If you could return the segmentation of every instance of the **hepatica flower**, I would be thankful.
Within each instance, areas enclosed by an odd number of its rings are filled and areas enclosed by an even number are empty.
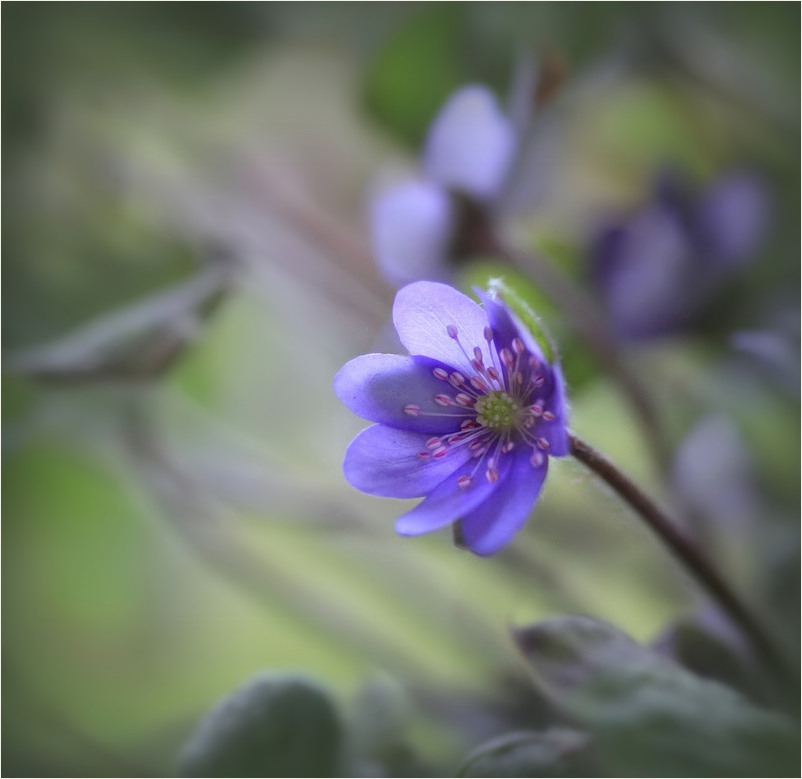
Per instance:
[[[532,335],[501,298],[479,292],[483,307],[447,285],[420,280],[398,291],[392,313],[396,330],[409,355],[367,354],[348,362],[334,378],[335,393],[353,412],[375,424],[361,432],[347,448],[343,473],[353,486],[372,495],[397,498],[425,498],[395,522],[398,534],[416,536],[459,521],[461,543],[478,555],[492,555],[509,542],[526,521],[546,479],[549,457],[568,455],[564,385],[559,365],[549,364]]]
[[[423,278],[445,279],[449,276],[448,261],[459,226],[459,210],[453,194],[458,194],[486,207],[498,197],[507,178],[517,149],[518,133],[511,120],[500,109],[493,93],[484,86],[470,85],[457,90],[445,104],[430,128],[422,155],[422,176],[405,180],[384,188],[371,199],[370,220],[372,239],[379,266],[389,281],[399,284]]]
[[[658,180],[652,200],[631,215],[612,221],[597,235],[591,248],[591,273],[618,334],[625,340],[639,340],[668,335],[692,325],[721,286],[752,258],[765,230],[768,208],[767,195],[758,177],[744,170],[723,175],[702,193],[692,193],[676,175],[664,175]]]

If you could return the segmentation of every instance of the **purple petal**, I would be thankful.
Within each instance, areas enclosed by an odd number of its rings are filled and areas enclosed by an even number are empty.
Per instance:
[[[431,361],[393,354],[369,354],[360,356],[348,362],[334,378],[334,391],[338,398],[353,412],[365,419],[405,430],[432,434],[456,431],[465,415],[462,411],[441,406],[435,403],[434,398],[438,393],[453,392],[453,387],[435,378],[432,369],[438,364]],[[405,407],[415,405],[421,414],[413,416],[405,412]]]
[[[391,283],[399,285],[420,279],[445,279],[448,275],[447,260],[454,229],[454,219],[452,203],[447,193],[436,185],[418,181],[408,181],[384,190],[373,198],[370,211],[372,241],[379,266],[385,276]]]
[[[474,373],[471,363],[474,346],[487,347],[484,331],[488,323],[487,318],[481,307],[469,298],[451,287],[440,283],[421,281],[406,286],[397,293],[393,310],[393,320],[401,342],[411,355],[421,355],[435,359],[462,372],[467,376]],[[450,328],[456,328],[457,341],[448,334]]]
[[[696,226],[705,247],[724,267],[736,267],[749,258],[765,231],[768,214],[768,199],[765,187],[756,175],[739,171],[720,178],[701,198],[696,213]]]
[[[452,95],[436,118],[429,132],[424,152],[424,170],[431,179],[446,187],[461,191],[480,200],[489,200],[497,195],[509,170],[516,144],[515,131],[509,119],[500,111],[495,96],[483,86],[466,86]]]
[[[364,492],[382,497],[409,498],[421,497],[428,494],[463,464],[471,456],[466,446],[450,450],[444,458],[438,459],[430,456],[423,461],[418,453],[428,451],[426,445],[429,435],[390,428],[380,425],[375,425],[360,432],[347,449],[343,466],[345,478],[351,485]]]
[[[413,509],[396,520],[396,531],[401,535],[418,535],[430,532],[460,519],[468,514],[485,501],[492,502],[494,493],[502,484],[509,467],[509,462],[504,460],[499,465],[499,480],[492,483],[485,478],[484,469],[475,459],[471,459],[450,475],[431,492],[428,497]],[[466,488],[459,487],[458,481],[461,476],[471,477],[471,484]]]
[[[549,443],[550,447],[548,451],[550,456],[568,456],[570,449],[567,428],[568,409],[565,394],[565,381],[559,364],[554,364],[551,368],[553,381],[551,393],[547,397],[543,408],[556,416],[554,420],[541,420],[538,426],[538,435],[546,439]]]
[[[537,357],[541,363],[545,363],[546,359],[538,343],[530,331],[508,307],[490,294],[478,289],[475,289],[483,304],[487,318],[493,332],[495,345],[499,353],[502,348],[512,348],[512,341],[517,337],[521,338],[530,354]]]
[[[483,556],[492,555],[508,544],[525,523],[529,516],[540,492],[546,477],[549,459],[544,459],[543,465],[537,468],[530,465],[528,453],[522,453],[513,457],[510,469],[498,485],[492,496],[463,518],[461,525],[463,543],[475,554]]]

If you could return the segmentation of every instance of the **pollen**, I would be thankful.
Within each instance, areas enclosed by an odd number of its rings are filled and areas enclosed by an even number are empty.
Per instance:
[[[517,400],[506,392],[502,391],[494,391],[477,399],[475,406],[477,422],[484,427],[497,432],[506,432],[514,429],[518,426],[521,407]]]

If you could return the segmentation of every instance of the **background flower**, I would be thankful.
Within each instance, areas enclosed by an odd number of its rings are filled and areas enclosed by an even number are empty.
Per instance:
[[[511,120],[501,111],[496,98],[488,88],[478,85],[470,85],[457,90],[444,105],[431,125],[422,154],[422,178],[404,180],[379,190],[371,199],[370,210],[371,234],[378,264],[383,274],[393,283],[400,284],[420,279],[446,279],[450,274],[449,263],[460,215],[454,195],[461,195],[482,204],[489,204],[500,193],[516,151],[518,133]]]
[[[753,258],[766,228],[768,203],[765,188],[759,176],[744,170],[723,175],[701,192],[695,193],[674,173],[663,174],[657,181],[651,200],[630,215],[612,221],[598,232],[590,249],[591,275],[618,333],[622,338],[636,340],[674,333],[693,324],[723,284]]]

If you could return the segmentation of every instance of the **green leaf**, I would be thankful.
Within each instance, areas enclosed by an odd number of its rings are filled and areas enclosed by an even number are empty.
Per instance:
[[[450,93],[460,85],[460,41],[464,24],[464,10],[460,4],[452,3],[428,5],[400,28],[381,50],[367,71],[363,88],[364,100],[369,110],[396,135],[415,146],[421,142],[432,119]]]
[[[799,770],[797,730],[784,717],[755,707],[733,691],[717,683],[701,679],[643,647],[610,624],[586,617],[561,617],[516,633],[517,643],[531,665],[537,682],[552,699],[592,735],[602,772],[615,776],[788,776]]]
[[[330,777],[342,775],[342,729],[336,708],[326,690],[302,676],[264,673],[253,678],[222,701],[208,713],[184,747],[179,763],[179,776],[243,777]]]
[[[752,700],[759,702],[769,701],[777,697],[772,687],[751,658],[748,649],[720,615],[711,611],[681,617],[668,626],[655,642],[654,650],[672,659],[696,675],[722,683],[740,692]]]
[[[586,734],[568,728],[554,728],[543,732],[512,733],[489,741],[470,754],[457,772],[457,776],[466,777],[584,777],[597,775],[590,757],[590,739]]]

